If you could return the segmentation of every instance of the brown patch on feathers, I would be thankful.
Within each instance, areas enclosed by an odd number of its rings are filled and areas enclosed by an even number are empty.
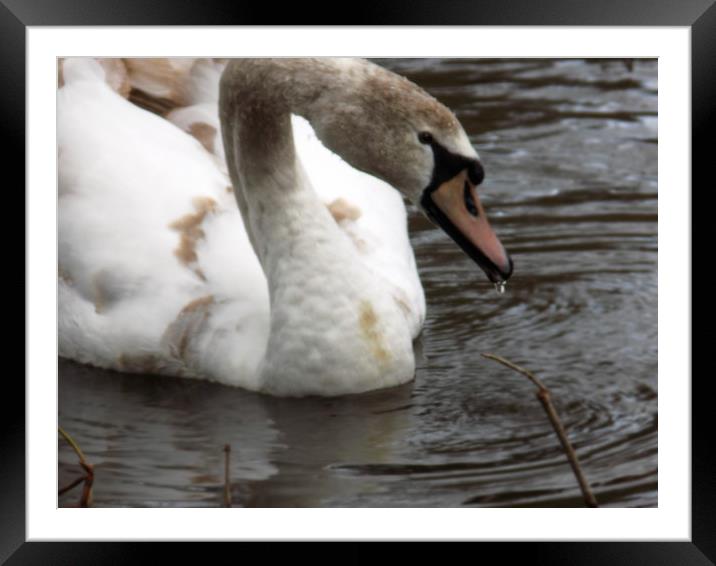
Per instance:
[[[200,142],[203,147],[210,153],[214,153],[215,142],[217,131],[213,126],[202,122],[194,122],[189,127],[189,133]]]
[[[382,341],[382,335],[378,327],[378,318],[370,302],[366,301],[362,301],[359,310],[359,325],[364,338],[368,344],[375,358],[381,362],[387,362],[390,358],[390,354],[384,347]]]
[[[337,224],[339,224],[344,221],[349,220],[357,220],[362,214],[359,208],[351,204],[341,197],[328,204],[327,207]]]
[[[343,198],[338,198],[326,206],[328,210],[338,225],[346,224],[349,221],[355,221],[362,215],[362,211],[357,207],[351,204]],[[365,253],[368,249],[368,245],[366,241],[350,230],[345,230],[346,235],[350,238],[358,252]]]
[[[160,115],[165,116],[173,110],[201,102],[214,101],[220,75],[226,60],[203,58],[128,58],[123,60],[127,67],[132,91],[130,100],[141,107]]]
[[[169,326],[165,332],[162,341],[169,350],[172,356],[181,360],[185,363],[187,363],[192,339],[198,334],[210,315],[210,308],[214,301],[213,295],[208,295],[194,300],[185,305],[179,313],[176,318]]]
[[[205,276],[195,264],[198,259],[196,252],[196,244],[206,236],[201,226],[208,213],[216,212],[217,202],[208,197],[195,197],[192,202],[196,212],[185,215],[169,225],[170,228],[179,232],[180,238],[179,246],[175,249],[174,253],[181,263],[191,268],[201,279],[205,280]]]
[[[181,309],[180,314],[184,314],[196,311],[200,309],[205,308],[212,304],[214,300],[213,295],[206,295],[208,296],[201,297],[190,302]]]
[[[152,96],[140,90],[133,88],[130,92],[129,101],[140,108],[164,117],[168,115],[170,112],[178,107],[174,101]]]
[[[124,62],[128,71],[130,84],[133,89],[139,90],[155,98],[170,100],[177,106],[185,105],[184,84],[196,59],[186,58],[124,58]]]

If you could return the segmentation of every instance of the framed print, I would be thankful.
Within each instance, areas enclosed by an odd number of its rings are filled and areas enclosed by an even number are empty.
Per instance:
[[[521,554],[554,564],[647,563],[709,564],[715,559],[714,474],[708,435],[705,380],[691,377],[692,186],[703,174],[714,95],[716,10],[709,0],[669,5],[647,1],[607,7],[554,1],[546,7],[453,4],[391,3],[358,13],[349,25],[279,27],[249,7],[123,4],[121,8],[90,2],[21,3],[12,0],[0,7],[6,81],[2,96],[10,164],[20,164],[26,147],[26,384],[10,382],[7,398],[16,399],[3,430],[1,558],[8,563],[138,561],[140,550],[127,541],[498,541],[483,547],[503,558]],[[263,163],[280,134],[266,107],[273,98],[299,106],[323,143],[361,171],[373,172],[404,193],[418,267],[433,274],[425,286],[429,310],[437,297],[464,318],[429,319],[416,383],[373,396],[316,374],[310,347],[299,357],[273,323],[259,346],[234,323],[245,344],[242,362],[263,372],[259,394],[195,380],[156,379],[149,388],[124,372],[193,376],[191,355],[218,381],[237,372],[234,346],[222,367],[220,340],[203,347],[189,337],[232,311],[244,318],[270,299],[261,294],[239,310],[219,293],[183,296],[161,343],[185,364],[177,370],[138,349],[107,354],[120,372],[92,374],[67,358],[103,365],[73,346],[99,330],[67,339],[77,319],[58,311],[58,276],[71,287],[77,277],[58,264],[59,231],[122,270],[153,245],[138,221],[127,229],[125,260],[109,258],[101,238],[121,202],[95,200],[89,213],[61,208],[50,189],[63,166],[76,200],[100,183],[103,166],[109,178],[158,179],[169,171],[147,140],[155,134],[165,148],[186,147],[185,162],[201,151],[222,193],[208,200],[181,185],[204,164],[175,174],[174,191],[184,191],[193,208],[166,212],[167,261],[196,284],[212,278],[211,265],[198,261],[225,198],[248,226],[243,245],[269,279],[272,312],[281,312],[279,277],[294,277],[304,269],[331,278],[336,265],[319,264],[316,242],[301,256],[302,237],[275,209],[315,210],[293,194],[269,188],[256,200],[238,187],[254,174],[247,162]],[[340,336],[340,301],[301,320],[337,317],[329,331],[306,333],[339,349],[349,375],[369,356],[386,368],[400,367],[401,349],[379,322],[394,311],[410,321],[414,304],[408,292],[401,309],[356,299],[357,326]],[[577,483],[537,401],[514,400],[528,383],[478,355],[490,351],[515,357],[551,385],[554,402],[572,441],[601,509],[584,508]],[[99,70],[107,78],[114,60],[126,70],[125,98],[153,120],[140,127],[131,114],[95,112],[103,95],[88,88],[81,103],[67,111],[57,89]],[[216,123],[183,117],[183,106],[155,73],[156,63],[210,77]],[[363,253],[376,241],[359,233],[356,220],[373,206],[383,216],[392,204],[356,201],[330,186],[319,215]],[[351,111],[321,123],[316,108],[328,113],[345,99],[326,103],[337,77],[360,76],[357,59],[268,67],[264,57],[366,57],[377,73],[372,90],[349,84]],[[372,134],[390,122],[411,122],[410,150],[429,157],[430,174],[392,158],[388,144],[371,154]],[[115,299],[132,291],[106,270],[92,275],[86,291],[95,314],[108,315]],[[394,75],[405,76],[455,111],[470,136],[444,142],[434,115],[443,111]],[[253,84],[261,120],[230,105],[228,84]],[[293,351],[297,373],[315,374],[304,390],[266,367]],[[476,292],[465,290],[459,247],[488,275]],[[60,144],[61,137],[99,131],[81,163]],[[163,316],[152,301],[111,322],[115,330],[130,319],[148,326]],[[149,183],[133,196],[149,218],[161,209]],[[291,249],[276,263],[258,235]],[[358,285],[362,272],[344,261],[343,286]],[[231,145],[248,136],[262,152],[242,154]],[[296,142],[307,176],[318,181],[310,159]],[[266,178],[280,185],[278,152]],[[422,211],[450,237],[439,241]],[[216,272],[231,270],[223,254],[216,253]],[[474,356],[451,359],[446,343]],[[156,280],[153,284],[170,297],[173,281]],[[288,275],[270,275],[273,265],[294,266]],[[177,125],[191,145],[170,141]],[[472,382],[491,400],[473,401]],[[240,115],[236,132],[228,128],[227,114]],[[583,382],[582,398],[562,385]],[[473,191],[485,178],[484,206]],[[439,386],[426,388],[420,376],[429,374]],[[286,307],[281,328],[291,328],[291,311]],[[236,62],[247,57],[262,62],[250,67]],[[375,547],[358,545],[353,552],[365,555]],[[93,467],[93,454],[112,454]],[[496,302],[475,302],[488,291]],[[48,384],[59,371],[63,387]],[[519,274],[520,263],[539,277]],[[246,266],[236,280],[254,277]],[[589,387],[602,377],[598,394]]]

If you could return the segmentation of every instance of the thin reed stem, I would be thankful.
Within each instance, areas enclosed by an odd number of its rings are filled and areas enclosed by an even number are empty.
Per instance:
[[[79,458],[79,463],[86,473],[84,477],[74,481],[69,485],[62,488],[58,491],[58,495],[61,495],[84,480],[84,484],[79,505],[81,507],[90,507],[92,499],[92,489],[94,478],[94,466],[87,461],[81,449],[74,439],[61,427],[57,426],[60,434],[64,439],[72,448]]]
[[[598,507],[598,503],[584,474],[575,451],[569,440],[565,429],[552,402],[550,392],[541,380],[528,370],[500,356],[489,353],[483,353],[482,356],[497,362],[523,375],[532,381],[538,388],[536,396],[542,405],[555,431],[566,454],[571,467],[580,487],[585,503],[589,507]]]

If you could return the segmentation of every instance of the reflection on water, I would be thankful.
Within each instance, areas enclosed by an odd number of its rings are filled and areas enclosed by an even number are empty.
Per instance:
[[[480,352],[496,352],[532,369],[547,383],[600,503],[611,506],[655,506],[657,502],[657,68],[655,60],[529,60],[393,60],[381,62],[416,81],[456,111],[484,162],[487,175],[480,194],[496,229],[515,262],[515,275],[500,296],[473,263],[446,237],[413,209],[410,219],[412,238],[429,306],[415,382],[396,389],[341,399],[279,400],[198,381],[115,374],[60,360],[60,423],[78,440],[96,468],[94,501],[97,506],[218,506],[221,500],[224,444],[232,444],[233,503],[245,506],[581,506],[581,497],[562,450],[527,380],[479,356]],[[60,485],[78,476],[73,453],[60,443]],[[61,506],[77,502],[76,491],[60,497]]]

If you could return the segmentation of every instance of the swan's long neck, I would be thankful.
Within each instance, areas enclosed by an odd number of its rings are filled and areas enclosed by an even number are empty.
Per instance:
[[[381,282],[377,281],[361,263],[352,244],[340,229],[313,190],[296,154],[291,125],[291,113],[302,114],[310,120],[315,108],[310,107],[325,89],[335,89],[341,77],[332,76],[327,63],[296,64],[290,60],[275,62],[261,60],[238,62],[225,73],[222,83],[220,111],[227,162],[239,205],[253,245],[268,279],[271,304],[271,327],[267,351],[260,369],[264,389],[279,394],[336,394],[357,392],[411,380],[414,370],[411,337],[397,306]],[[343,71],[338,64],[335,73]]]

